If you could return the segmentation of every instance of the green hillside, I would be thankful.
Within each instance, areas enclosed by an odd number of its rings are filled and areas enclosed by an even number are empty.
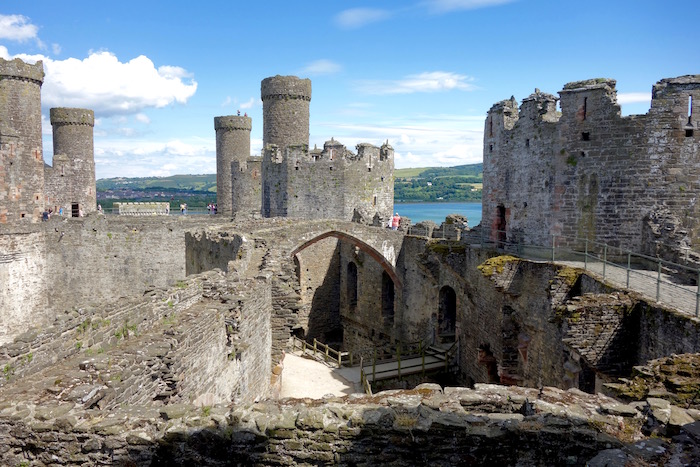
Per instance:
[[[98,197],[105,208],[114,202],[127,200],[136,201],[170,200],[176,206],[185,201],[191,206],[205,206],[216,201],[216,174],[202,174],[200,175],[176,175],[165,177],[126,178],[122,177],[97,180]],[[408,168],[395,170],[395,200],[404,202],[421,201],[481,201],[482,177],[483,164],[479,163],[449,167]]]

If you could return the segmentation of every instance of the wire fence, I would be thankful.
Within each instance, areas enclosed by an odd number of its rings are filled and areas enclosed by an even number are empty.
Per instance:
[[[683,312],[700,316],[700,269],[694,267],[631,251],[587,239],[550,235],[550,245],[545,246],[514,241],[507,238],[506,232],[483,230],[476,235],[467,235],[461,240],[468,244],[494,248],[527,259],[538,261],[549,261],[581,268],[599,275],[605,280],[617,286],[633,290],[648,298]],[[685,248],[685,262],[690,263],[689,249]]]

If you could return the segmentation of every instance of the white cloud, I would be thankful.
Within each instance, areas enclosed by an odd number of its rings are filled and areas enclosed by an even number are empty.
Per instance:
[[[427,0],[421,3],[432,13],[439,14],[453,11],[468,10],[490,7],[510,3],[516,0]]]
[[[630,93],[617,93],[617,100],[619,104],[644,103],[650,103],[652,97],[650,92],[634,92]]]
[[[109,178],[118,176],[131,177],[164,176],[179,174],[193,174],[216,173],[215,140],[197,140],[193,141],[173,140],[163,142],[151,141],[131,141],[127,140],[95,141],[95,152],[96,174],[97,178]]]
[[[330,60],[325,59],[321,59],[310,63],[302,69],[302,74],[317,75],[331,74],[338,73],[342,68],[340,65]]]
[[[138,113],[140,114],[136,114],[135,119],[140,122],[146,124],[150,124],[151,122],[150,118],[146,115],[142,113]]]
[[[434,92],[447,91],[455,89],[459,90],[468,91],[475,89],[474,85],[470,83],[473,78],[455,73],[439,71],[411,75],[399,80],[363,80],[356,83],[361,91],[370,94],[407,94],[419,92]]]
[[[362,27],[375,22],[381,21],[388,18],[393,14],[387,10],[372,8],[354,8],[340,12],[335,18],[335,23],[342,28],[347,29],[354,29]]]
[[[230,105],[233,101],[231,97],[229,96],[227,96],[221,104],[222,107],[225,107]]]
[[[52,47],[52,53],[55,55],[60,55],[62,48],[59,44],[53,43],[51,47]]]
[[[196,92],[197,84],[184,68],[173,66],[162,66],[157,69],[151,60],[143,55],[123,63],[112,53],[104,51],[90,53],[86,59],[69,58],[65,60],[54,60],[46,56],[18,54],[17,57],[29,62],[43,61],[45,73],[44,83],[42,87],[42,102],[45,107],[73,107],[93,109],[100,116],[126,115],[139,113],[146,108],[162,108],[174,103],[184,104]],[[0,55],[8,51],[0,49]]]
[[[29,18],[21,15],[0,15],[0,39],[4,39],[21,42],[24,42],[30,39],[37,39],[38,26],[31,24]]]
[[[240,108],[243,109],[249,109],[253,108],[256,104],[260,104],[261,102],[260,100],[253,97],[251,97],[248,101],[240,104]]]
[[[363,124],[325,123],[314,129],[315,133],[321,130],[321,134],[312,134],[312,141],[326,141],[332,136],[353,151],[356,143],[367,142],[378,146],[388,140],[395,150],[395,163],[398,168],[405,167],[449,166],[482,162],[484,116],[440,115],[412,115],[400,119],[389,121],[367,121]]]

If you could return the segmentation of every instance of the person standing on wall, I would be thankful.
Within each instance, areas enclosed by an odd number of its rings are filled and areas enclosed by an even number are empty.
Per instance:
[[[397,211],[392,219],[392,230],[397,230],[400,224],[400,219],[401,219]]]

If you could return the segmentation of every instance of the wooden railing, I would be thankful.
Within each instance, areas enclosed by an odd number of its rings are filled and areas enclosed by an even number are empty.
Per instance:
[[[298,348],[305,354],[310,354],[317,359],[322,360],[326,363],[331,362],[341,368],[344,363],[349,361],[352,367],[352,356],[347,352],[338,351],[323,343],[314,338],[313,343],[309,343],[295,336],[292,336],[292,351],[294,351]]]

